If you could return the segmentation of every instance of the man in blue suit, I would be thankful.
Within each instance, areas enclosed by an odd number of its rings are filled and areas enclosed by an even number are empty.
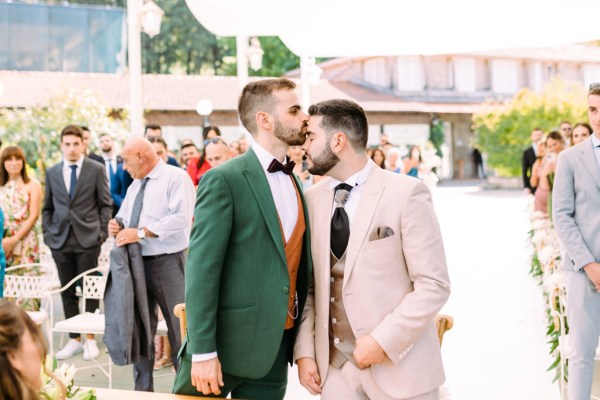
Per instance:
[[[105,167],[106,174],[110,187],[110,191],[113,202],[112,216],[114,217],[120,208],[128,187],[132,181],[128,173],[123,170],[123,163],[121,157],[115,154],[114,149],[114,145],[112,137],[107,133],[102,133],[99,138],[100,148],[102,151],[102,157]]]

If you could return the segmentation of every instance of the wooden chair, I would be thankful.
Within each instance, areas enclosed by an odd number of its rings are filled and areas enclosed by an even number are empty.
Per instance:
[[[186,310],[185,303],[179,303],[181,304],[177,304],[174,308],[174,313],[177,318],[179,318],[180,326],[181,341],[183,342],[186,333],[187,325]]]
[[[451,316],[440,314],[436,316],[435,321],[440,347],[442,344],[443,337],[446,331],[452,329],[454,322]]]
[[[436,328],[438,333],[438,338],[441,347],[442,343],[443,337],[446,331],[452,329],[454,322],[452,316],[444,315],[438,314],[435,319]],[[181,339],[183,343],[186,332],[187,324],[185,303],[180,303],[175,306],[174,311],[175,316],[179,318],[180,323]]]

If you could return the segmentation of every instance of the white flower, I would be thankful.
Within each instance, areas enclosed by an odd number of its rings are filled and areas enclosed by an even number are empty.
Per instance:
[[[54,372],[55,376],[66,386],[68,386],[73,380],[76,370],[74,366],[73,365],[63,364],[60,368],[55,371]]]
[[[564,275],[562,270],[558,270],[553,273],[547,276],[544,280],[544,286],[547,292],[552,293],[557,289],[560,290],[564,290]]]
[[[546,242],[548,238],[548,233],[544,230],[536,230],[531,240],[535,247],[537,247],[541,245]]]
[[[555,249],[551,246],[547,245],[542,248],[538,253],[538,258],[540,262],[544,265],[550,264],[551,262],[556,260],[555,251]]]

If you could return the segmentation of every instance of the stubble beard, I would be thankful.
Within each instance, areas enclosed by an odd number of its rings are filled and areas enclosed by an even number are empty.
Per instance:
[[[331,148],[327,146],[321,153],[314,158],[311,158],[313,164],[308,170],[310,174],[322,176],[331,170],[340,160],[338,156],[332,152]]]
[[[289,146],[296,146],[301,145],[305,143],[306,137],[303,127],[298,130],[294,128],[285,127],[276,119],[274,133],[275,137],[283,142]]]

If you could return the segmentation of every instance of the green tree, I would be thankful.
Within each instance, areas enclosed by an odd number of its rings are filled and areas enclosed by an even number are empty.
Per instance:
[[[47,107],[35,107],[24,109],[6,109],[0,110],[0,130],[5,144],[19,145],[24,149],[27,161],[32,168],[36,168],[40,179],[44,179],[46,166],[53,164],[61,159],[60,142],[60,132],[67,124],[87,125],[93,133],[109,132],[117,143],[122,142],[129,135],[124,120],[112,117],[116,112],[103,105],[96,95],[90,91],[81,91],[72,89],[50,99]]]
[[[484,104],[479,112],[473,115],[472,121],[476,132],[474,144],[483,153],[487,153],[487,164],[501,176],[519,176],[521,172],[521,159],[523,150],[530,144],[530,134],[534,128],[539,127],[546,132],[557,129],[561,121],[568,120],[573,123],[587,120],[586,110],[587,106],[584,88],[580,84],[569,83],[557,78],[547,85],[541,93],[537,93],[529,89],[524,89],[520,91],[511,99],[504,101],[489,101]]]

